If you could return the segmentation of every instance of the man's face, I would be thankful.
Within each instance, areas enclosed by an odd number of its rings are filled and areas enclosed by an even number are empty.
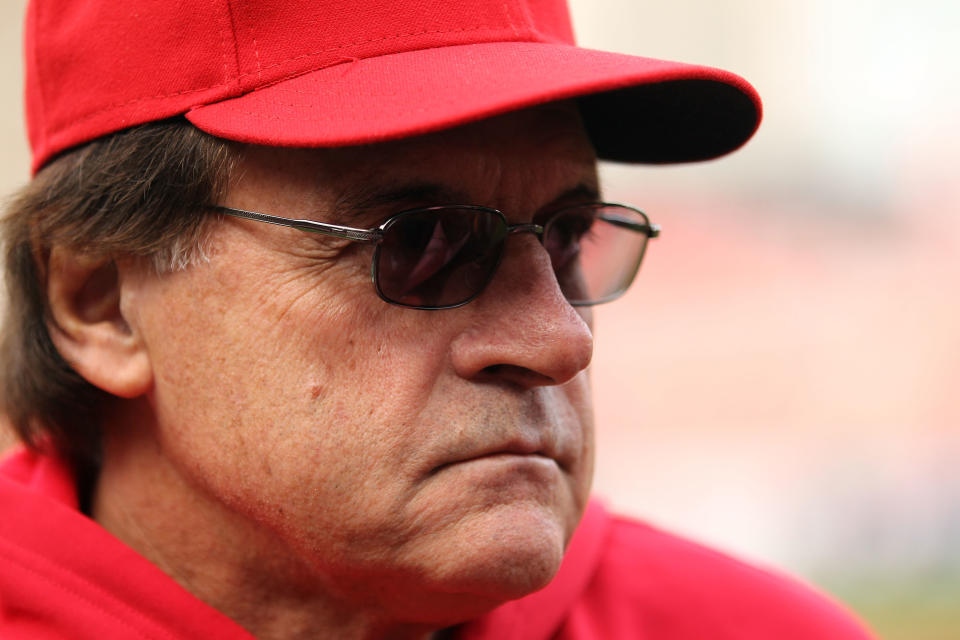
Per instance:
[[[149,399],[159,452],[207,511],[224,513],[224,540],[243,528],[244,544],[259,546],[253,561],[303,585],[314,583],[344,604],[362,601],[423,618],[487,607],[541,587],[554,575],[586,501],[592,472],[592,417],[586,371],[592,349],[590,318],[566,303],[554,279],[547,253],[530,233],[511,236],[498,274],[480,297],[463,308],[439,311],[409,310],[380,301],[370,281],[371,246],[230,217],[214,226],[205,260],[184,271],[159,277],[144,273],[128,286],[124,310],[147,345],[155,381]],[[371,228],[396,211],[423,205],[477,204],[500,208],[513,223],[528,221],[562,205],[596,199],[595,156],[573,108],[551,107],[501,117],[451,131],[393,143],[333,151],[252,148],[247,150],[223,204],[292,218],[305,218]]]

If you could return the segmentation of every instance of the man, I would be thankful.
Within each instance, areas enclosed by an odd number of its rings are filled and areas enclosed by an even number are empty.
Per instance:
[[[746,82],[722,71],[576,49],[564,5],[554,1],[471,2],[248,0],[137,1],[35,0],[27,20],[28,117],[36,177],[11,204],[5,223],[10,300],[5,329],[4,408],[27,446],[6,460],[0,483],[0,636],[7,638],[548,638],[865,638],[864,632],[835,606],[805,588],[588,504],[593,434],[587,368],[592,348],[590,307],[625,291],[656,228],[639,209],[601,203],[595,157],[646,163],[714,158],[743,144],[759,123],[759,100]]]

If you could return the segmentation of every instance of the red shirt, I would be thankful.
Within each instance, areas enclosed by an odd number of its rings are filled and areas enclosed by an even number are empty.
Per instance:
[[[649,526],[609,515],[598,502],[590,503],[557,576],[545,589],[499,608],[459,628],[459,640],[597,640],[760,640],[868,640],[871,636],[841,607],[793,579],[757,568]],[[233,621],[201,601],[78,510],[76,487],[69,471],[55,460],[19,449],[0,464],[0,638],[7,640],[155,639],[252,640],[252,636]]]

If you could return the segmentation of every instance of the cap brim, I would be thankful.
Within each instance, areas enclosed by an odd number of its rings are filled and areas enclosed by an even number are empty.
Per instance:
[[[495,42],[424,49],[343,62],[261,88],[242,96],[191,109],[186,116],[196,127],[218,137],[262,145],[304,147],[337,147],[374,143],[428,133],[542,103],[579,97],[587,129],[601,158],[630,162],[661,163],[711,159],[736,149],[752,136],[761,119],[761,103],[755,90],[743,79],[731,73],[706,67],[583,49],[567,45],[524,42]]]

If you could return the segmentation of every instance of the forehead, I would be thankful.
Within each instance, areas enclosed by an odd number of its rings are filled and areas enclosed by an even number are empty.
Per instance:
[[[291,149],[260,147],[247,147],[231,185],[231,203],[266,207],[265,202],[286,207],[329,207],[331,203],[346,208],[415,185],[432,188],[436,198],[497,207],[509,212],[546,205],[560,194],[574,189],[591,193],[597,192],[596,156],[574,104],[560,103],[508,114],[439,132],[398,141],[340,149]]]

